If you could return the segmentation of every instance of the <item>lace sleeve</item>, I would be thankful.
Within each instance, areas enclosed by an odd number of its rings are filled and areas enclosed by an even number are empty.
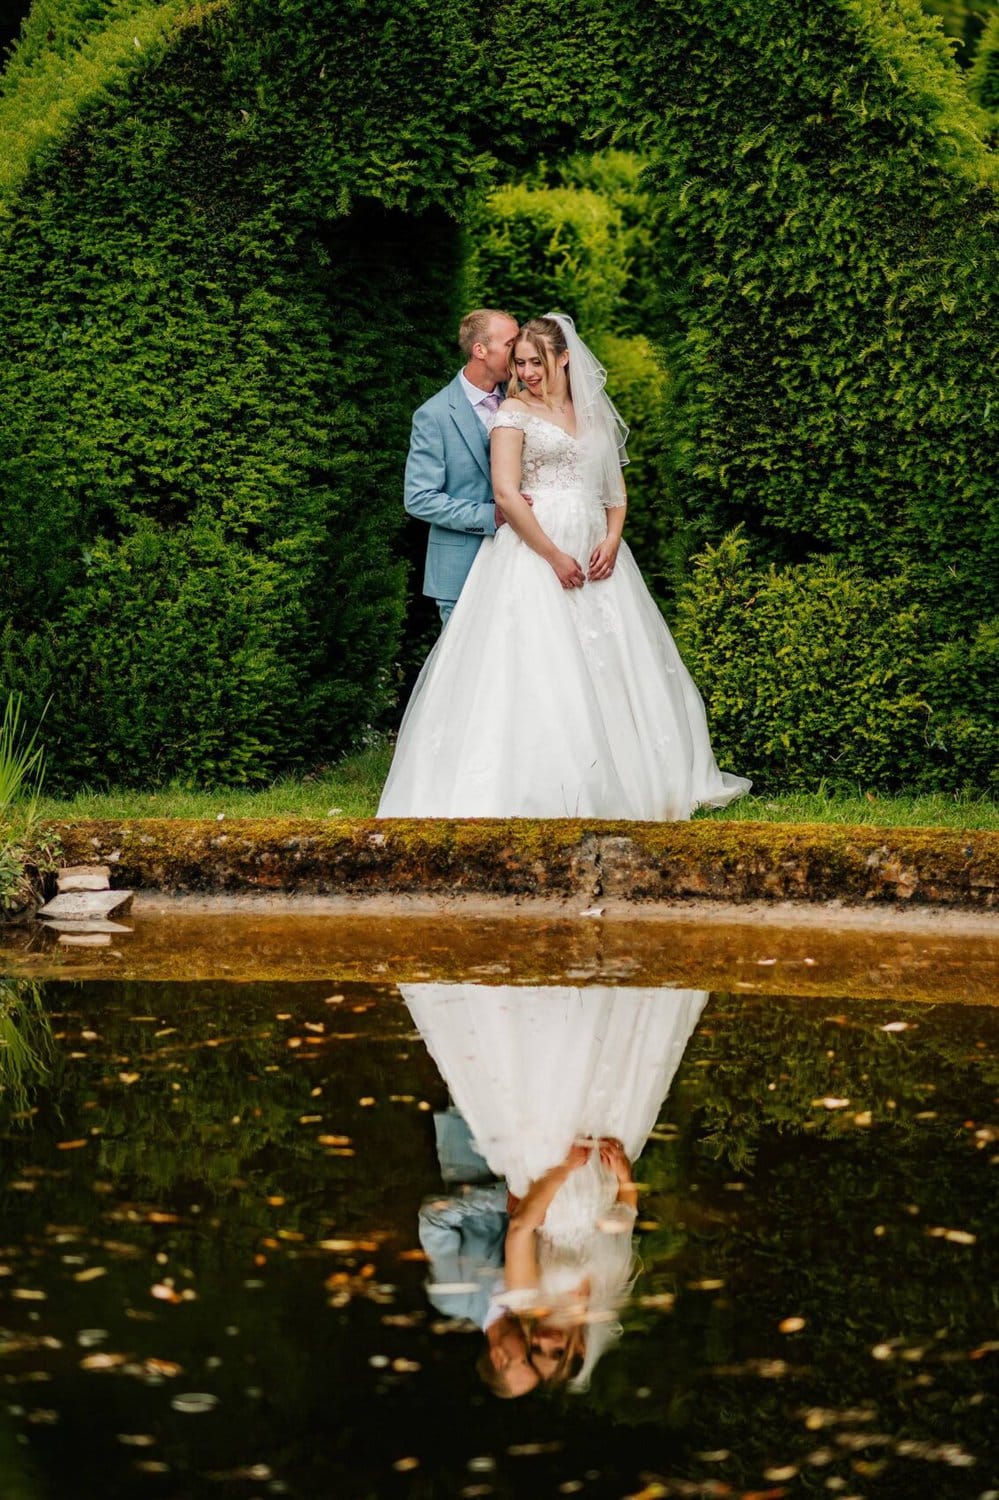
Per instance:
[[[496,428],[511,428],[524,432],[528,414],[514,409],[500,409],[495,414],[489,425],[490,432]]]

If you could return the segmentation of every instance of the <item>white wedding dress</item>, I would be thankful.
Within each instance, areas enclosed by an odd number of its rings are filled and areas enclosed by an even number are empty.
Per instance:
[[[402,722],[396,752],[378,809],[378,817],[580,817],[655,820],[687,819],[698,806],[723,806],[749,789],[749,780],[721,772],[712,753],[703,703],[628,547],[622,542],[613,575],[605,580],[564,591],[550,566],[505,526],[482,544],[448,623],[424,665]],[[583,480],[582,445],[562,428],[533,413],[506,409],[498,412],[493,425],[518,427],[524,434],[522,489],[532,497],[535,515],[548,536],[586,569],[593,549],[607,534],[606,510]]]
[[[708,991],[605,987],[482,986],[471,984],[414,984],[400,986],[401,994],[472,1135],[477,1150],[519,1199],[550,1169],[562,1162],[574,1141],[608,1136],[620,1139],[631,1163],[639,1156],[655,1124],[686,1047],[707,1000]],[[569,1295],[585,1276],[590,1286],[587,1355],[576,1386],[584,1386],[597,1359],[621,1327],[612,1319],[635,1273],[631,1237],[634,1212],[617,1203],[618,1181],[593,1149],[586,1164],[570,1174],[549,1206],[538,1240],[540,1291],[547,1299]]]

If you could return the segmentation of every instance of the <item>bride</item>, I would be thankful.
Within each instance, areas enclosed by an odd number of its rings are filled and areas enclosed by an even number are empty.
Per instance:
[[[606,373],[564,315],[551,314],[523,325],[514,348],[510,386],[492,424],[490,443],[494,498],[508,524],[484,540],[450,619],[420,674],[401,726],[396,752],[378,809],[378,817],[573,817],[686,820],[698,806],[723,806],[749,789],[749,780],[719,771],[711,748],[703,703],[622,535],[627,500],[621,472],[627,430],[604,391]]]
[[[598,986],[484,986],[476,984],[421,983],[399,986],[403,998],[482,1157],[509,1188],[511,1212],[501,1276],[494,1271],[492,1304],[483,1326],[488,1341],[478,1368],[496,1394],[519,1396],[539,1383],[585,1388],[597,1362],[622,1333],[617,1314],[638,1269],[632,1243],[638,1193],[630,1169],[650,1135],[708,997],[707,991]]]

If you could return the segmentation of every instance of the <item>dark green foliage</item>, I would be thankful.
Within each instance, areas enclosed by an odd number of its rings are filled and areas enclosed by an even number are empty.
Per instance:
[[[990,118],[992,145],[999,144],[999,10],[992,17],[985,29],[969,77],[969,89],[974,99]]]
[[[928,771],[931,709],[921,691],[920,613],[905,577],[874,582],[830,559],[792,568],[753,568],[746,539],[735,535],[700,557],[680,609],[679,636],[684,655],[704,696],[719,760],[754,778],[755,791],[812,787],[822,778],[869,785],[919,784]]]
[[[522,321],[553,309],[571,312],[582,330],[611,329],[616,309],[623,293],[627,274],[622,218],[613,202],[597,192],[567,188],[533,190],[521,185],[511,185],[492,192],[481,216],[468,233],[467,287],[465,300],[469,305],[486,304],[509,309]]]
[[[131,113],[98,106],[58,165],[20,195],[10,231],[0,320],[10,331],[1,400],[11,416],[1,455],[0,573],[7,626],[1,638],[3,680],[23,688],[31,709],[53,696],[47,727],[56,787],[73,777],[149,783],[176,776],[208,783],[266,777],[280,767],[327,758],[352,739],[394,696],[390,668],[402,612],[404,572],[392,556],[409,408],[451,315],[456,231],[438,214],[409,220],[372,206],[354,215],[349,233],[290,209],[275,216],[271,190],[253,180],[269,161],[278,169],[286,144],[275,129],[270,158],[234,141],[223,94],[221,38],[195,27],[149,77],[137,79]]]
[[[632,531],[664,597],[687,552],[742,524],[757,569],[803,567],[801,590],[834,575],[877,604],[850,617],[876,660],[892,620],[912,615],[913,653],[891,690],[862,701],[823,677],[824,715],[859,712],[857,763],[873,779],[915,774],[918,714],[928,715],[922,775],[981,782],[993,711],[980,690],[995,646],[986,617],[999,580],[995,473],[995,170],[945,37],[912,0],[752,0],[741,6],[670,0],[550,5],[504,0],[485,14],[467,1],[243,0],[191,8],[126,0],[43,0],[29,20],[0,105],[7,200],[0,225],[3,437],[0,447],[0,637],[4,682],[24,688],[29,712],[49,695],[53,783],[102,774],[230,781],[333,756],[391,697],[404,586],[398,555],[399,487],[410,410],[454,369],[444,352],[457,314],[459,221],[496,181],[539,160],[572,164],[535,170],[563,212],[574,295],[607,322],[583,334],[644,334],[665,341],[671,412],[654,482],[668,491],[656,528],[650,496],[636,492]],[[773,723],[761,741],[739,745],[739,767],[772,754],[766,776],[813,777],[819,761],[795,729]],[[599,275],[582,268],[569,188],[607,230]],[[535,256],[541,193],[498,234],[514,259]],[[612,139],[654,162],[640,182],[618,152],[584,154]],[[651,479],[651,422],[636,442]],[[893,734],[910,749],[892,761],[883,744]],[[218,665],[226,683],[192,685]],[[623,185],[607,209],[607,172]],[[775,678],[774,703],[797,702]]]
[[[568,157],[539,163],[526,179],[529,186],[574,188],[598,194],[612,207],[619,219],[626,269],[626,282],[612,310],[608,327],[615,333],[659,338],[663,316],[663,290],[669,267],[661,261],[664,249],[663,204],[647,189],[642,176],[647,162],[635,152],[608,148],[592,153],[577,152]]]
[[[928,692],[926,655],[946,643],[967,643],[999,592],[999,510],[996,503],[996,230],[995,174],[942,37],[908,0],[850,6],[823,0],[817,4],[698,8],[699,44],[680,64],[660,51],[664,9],[686,33],[695,25],[693,5],[640,5],[635,39],[648,108],[668,96],[666,129],[648,133],[661,152],[652,179],[672,206],[670,307],[676,321],[667,349],[676,402],[670,430],[676,492],[696,536],[708,542],[741,523],[759,563],[800,564],[824,554],[877,589],[890,578],[906,579],[905,601],[921,610],[920,640],[905,671],[902,700]],[[919,768],[918,734],[903,764],[886,746],[899,725],[894,690],[856,708],[860,719],[839,718],[840,738],[879,736],[883,742],[845,758],[886,784]],[[791,774],[800,744],[809,776],[840,773],[846,763],[806,749],[793,721],[798,708],[776,675],[768,689],[773,696],[768,779]],[[891,637],[875,623],[893,614],[884,595],[883,611],[855,619],[875,659]],[[739,766],[761,765],[758,728],[742,720]],[[820,677],[824,717],[831,729],[847,703]],[[958,770],[925,756],[942,785],[954,784]],[[965,712],[992,715],[968,685]],[[868,720],[883,709],[889,717],[876,732]],[[902,714],[916,731],[915,708]]]
[[[929,15],[939,17],[946,33],[956,44],[956,59],[963,66],[967,66],[976,56],[983,34],[991,17],[995,15],[995,0],[921,0],[923,8]]]

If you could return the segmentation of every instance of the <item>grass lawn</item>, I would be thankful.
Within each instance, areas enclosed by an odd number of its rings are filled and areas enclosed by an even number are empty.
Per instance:
[[[322,775],[278,781],[261,790],[233,789],[204,792],[175,785],[151,792],[93,792],[83,789],[71,798],[43,797],[39,810],[41,817],[56,820],[162,817],[274,817],[372,817],[391,756],[391,746],[381,744],[349,757]],[[859,788],[831,790],[820,784],[814,792],[744,797],[724,810],[701,812],[698,817],[781,822],[865,824],[879,826],[932,826],[975,829],[999,829],[999,803],[987,799],[939,793],[904,796],[879,796]]]

